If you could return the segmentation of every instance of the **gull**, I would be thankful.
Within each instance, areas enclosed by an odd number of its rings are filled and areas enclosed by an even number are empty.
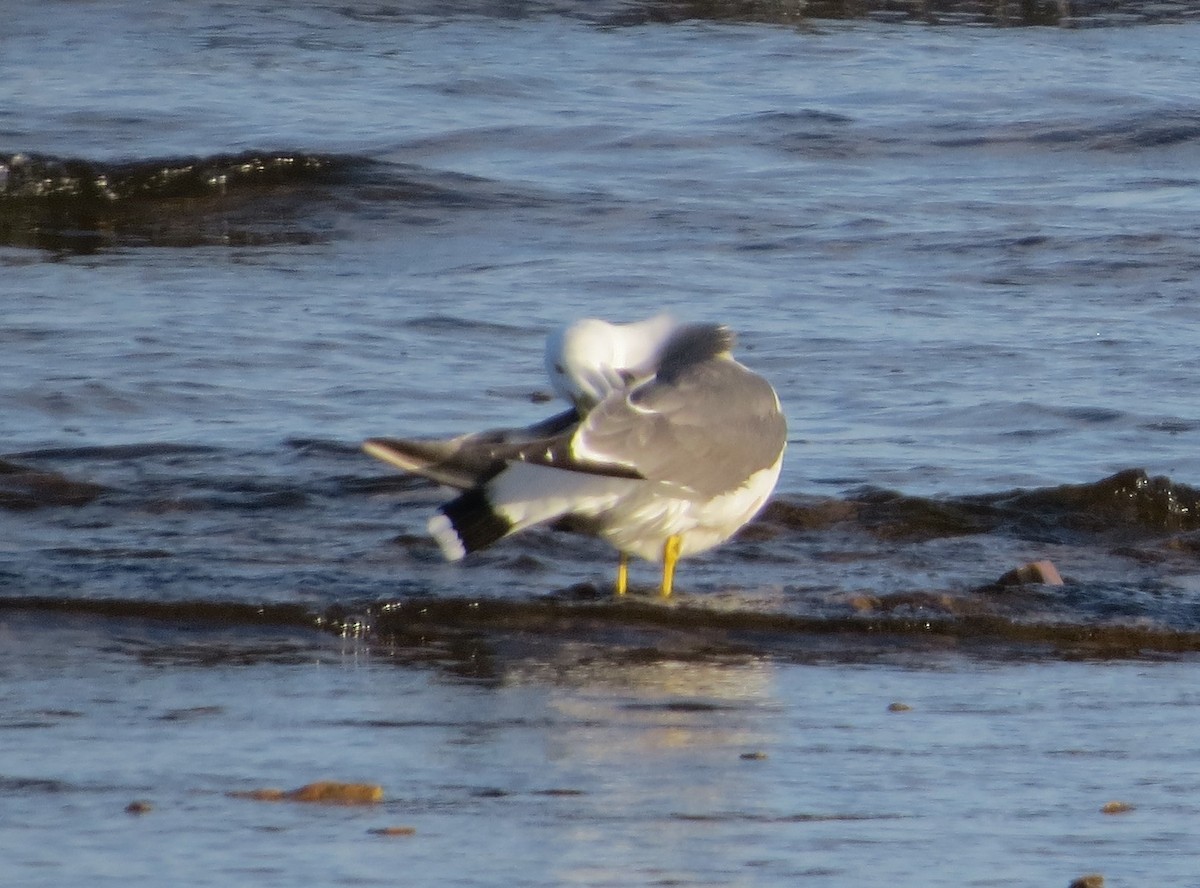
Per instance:
[[[493,430],[440,440],[370,438],[362,446],[367,453],[403,470],[461,490],[428,521],[428,528],[446,558],[454,561],[531,526],[561,521],[605,540],[619,552],[615,593],[626,594],[630,556],[663,563],[659,594],[671,596],[677,560],[723,543],[760,511],[778,481],[786,442],[786,424],[777,394],[767,381],[732,358],[734,335],[725,325],[680,324],[661,316],[639,325],[597,327],[584,320],[551,337],[546,349],[553,383],[576,407],[527,428]],[[574,346],[572,342],[592,341],[591,349]],[[554,370],[554,357],[570,359]]]

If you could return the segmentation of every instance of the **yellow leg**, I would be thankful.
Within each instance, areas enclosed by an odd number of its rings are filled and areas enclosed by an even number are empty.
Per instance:
[[[615,588],[615,592],[617,596],[623,596],[627,593],[628,579],[628,555],[624,552],[620,553]]]
[[[660,590],[662,598],[669,597],[672,593],[675,568],[680,555],[682,540],[681,535],[673,535],[668,537],[664,545],[662,583]]]

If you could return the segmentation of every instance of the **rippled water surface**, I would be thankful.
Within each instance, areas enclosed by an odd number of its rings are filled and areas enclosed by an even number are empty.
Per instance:
[[[1190,878],[1194,651],[1200,648],[1200,477],[1196,283],[1200,269],[1200,29],[1188,4],[1060,5],[685,3],[519,4],[194,3],[161,8],[99,0],[8,8],[0,36],[0,630],[6,702],[0,728],[0,796],[28,827],[0,827],[0,844],[25,885],[96,883],[391,884],[397,871],[456,884],[1063,884],[1091,870],[1122,886]],[[540,364],[545,332],[580,315],[630,321],[663,310],[736,328],[741,360],[774,382],[789,418],[790,446],[774,503],[737,541],[682,564],[674,601],[653,598],[653,568],[635,564],[631,601],[608,598],[615,557],[602,543],[546,529],[512,539],[461,565],[443,564],[423,530],[442,493],[374,463],[357,449],[368,435],[440,434],[534,421],[554,411]],[[329,778],[384,784],[382,809],[329,809],[233,801],[226,792]],[[1048,558],[1063,586],[1000,581],[1013,567]],[[415,836],[381,839],[368,829],[411,824]],[[1135,805],[1126,815],[1099,813],[1113,797]],[[136,797],[154,802],[142,817],[122,811]]]

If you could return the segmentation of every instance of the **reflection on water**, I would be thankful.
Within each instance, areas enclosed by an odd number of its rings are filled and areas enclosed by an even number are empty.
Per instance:
[[[695,748],[717,748],[731,752],[759,749],[766,740],[755,727],[756,711],[770,705],[773,666],[767,661],[747,658],[739,662],[706,663],[668,660],[655,663],[595,663],[588,658],[581,663],[560,666],[558,684],[565,685],[565,692],[553,702],[554,710],[564,716],[569,729],[554,740],[578,754],[581,750],[598,765],[617,767],[629,757],[640,757]],[[548,677],[542,668],[529,671],[519,668],[509,674],[514,681],[545,681]]]

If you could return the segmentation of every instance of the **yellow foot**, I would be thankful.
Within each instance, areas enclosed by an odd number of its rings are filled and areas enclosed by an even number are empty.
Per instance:
[[[623,596],[627,593],[628,581],[628,556],[624,553],[620,553],[615,586],[615,594],[618,596]]]
[[[664,545],[662,583],[660,588],[661,596],[665,598],[672,594],[675,568],[680,555],[682,540],[681,535],[673,535],[668,537]]]

